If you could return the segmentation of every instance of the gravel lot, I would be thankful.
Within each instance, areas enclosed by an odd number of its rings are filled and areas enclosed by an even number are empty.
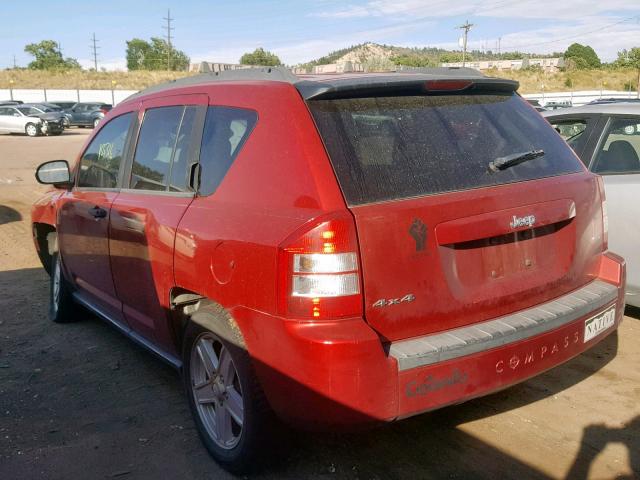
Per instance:
[[[177,374],[87,312],[84,321],[67,325],[51,324],[46,317],[48,278],[38,262],[30,237],[29,206],[43,190],[32,177],[35,166],[46,159],[73,159],[90,131],[73,129],[58,137],[34,138],[0,135],[0,363],[0,479],[175,478],[231,478],[210,459],[198,440]],[[504,392],[371,431],[354,434],[323,435],[285,431],[277,439],[282,443],[281,453],[255,478],[357,478],[361,479],[470,478],[595,478],[640,478],[640,320],[628,316],[616,336],[612,335],[595,348],[563,366]]]

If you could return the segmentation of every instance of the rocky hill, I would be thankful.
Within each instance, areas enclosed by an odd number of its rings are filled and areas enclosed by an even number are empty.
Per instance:
[[[462,60],[462,52],[457,50],[448,50],[434,47],[412,48],[378,44],[368,42],[332,52],[320,58],[301,65],[307,67],[350,61],[367,65],[375,64],[381,66],[401,65],[415,67],[423,67],[436,66],[444,62],[454,62]],[[491,51],[484,51],[472,50],[467,53],[467,59],[473,60],[518,59],[524,58],[525,54],[518,52],[509,52],[498,54]],[[561,55],[560,53],[549,55],[526,54],[527,56],[544,57],[549,57]]]

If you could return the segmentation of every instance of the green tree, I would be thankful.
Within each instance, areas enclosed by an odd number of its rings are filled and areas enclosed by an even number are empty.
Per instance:
[[[240,64],[248,65],[265,66],[278,66],[282,65],[282,64],[278,56],[271,52],[266,51],[262,48],[258,48],[252,52],[243,54],[240,60]]]
[[[628,50],[624,49],[618,53],[618,57],[615,63],[617,66],[631,68],[635,69],[637,73],[636,91],[640,91],[640,47],[635,47]],[[629,87],[631,87],[630,82],[629,83]]]
[[[127,68],[131,71],[144,69],[145,59],[148,55],[151,47],[149,43],[141,39],[135,38],[126,42],[127,46],[126,53]]]
[[[58,69],[62,70],[75,69],[81,69],[80,65],[77,60],[69,57],[64,58],[59,48],[58,43],[52,40],[44,40],[40,42],[26,45],[24,50],[36,59],[28,64],[28,69],[45,70]]]
[[[580,43],[574,43],[567,48],[567,49],[564,53],[564,59],[568,61],[568,65],[576,69],[601,68],[601,62],[592,47],[579,44]]]
[[[399,65],[413,67],[433,67],[438,65],[431,58],[423,56],[416,54],[401,54],[403,55],[392,56],[390,59],[394,64]]]
[[[463,56],[461,52],[448,52],[440,55],[439,60],[440,63],[449,63],[462,62],[462,56]],[[467,60],[471,60],[470,56],[467,56]]]
[[[126,42],[127,46],[126,52],[127,68],[130,70],[171,70],[175,71],[188,69],[190,59],[183,51],[177,50],[172,44],[171,46],[163,39],[152,37],[150,42],[137,38],[131,40]]]

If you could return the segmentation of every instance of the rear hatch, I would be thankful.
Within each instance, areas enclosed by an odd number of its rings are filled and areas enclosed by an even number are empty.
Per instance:
[[[353,90],[345,97],[335,93],[329,98],[319,97],[307,100],[348,205],[354,216],[360,245],[365,318],[387,340],[404,339],[487,320],[555,298],[590,281],[596,274],[603,245],[602,218],[598,183],[546,121],[509,88],[450,83],[454,91],[376,91],[374,96]],[[534,152],[529,160],[518,159],[518,154]]]

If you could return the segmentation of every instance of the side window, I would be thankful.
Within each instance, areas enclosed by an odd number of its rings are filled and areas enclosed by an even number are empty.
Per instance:
[[[7,116],[11,115],[10,109],[6,108],[4,108],[0,107],[0,116]]]
[[[172,157],[178,138],[178,133],[185,108],[181,106],[170,106],[153,108],[146,110],[140,131],[132,168],[130,183],[130,188],[141,190],[166,191],[171,168]]]
[[[596,154],[593,171],[600,174],[611,174],[640,173],[640,118],[628,119],[611,119],[602,138]]]
[[[251,110],[222,107],[209,107],[207,113],[202,140],[200,155],[201,173],[200,195],[209,195],[214,192],[226,174],[255,125],[257,120],[257,113]]]
[[[196,115],[196,106],[170,106],[149,109],[145,114],[136,149],[129,188],[143,190],[183,192],[187,190],[188,181],[189,151]]]
[[[133,116],[133,112],[129,112],[113,119],[103,126],[87,148],[80,162],[80,166],[78,182],[78,187],[105,188],[115,188],[117,184],[118,173],[121,165],[127,135]]]

